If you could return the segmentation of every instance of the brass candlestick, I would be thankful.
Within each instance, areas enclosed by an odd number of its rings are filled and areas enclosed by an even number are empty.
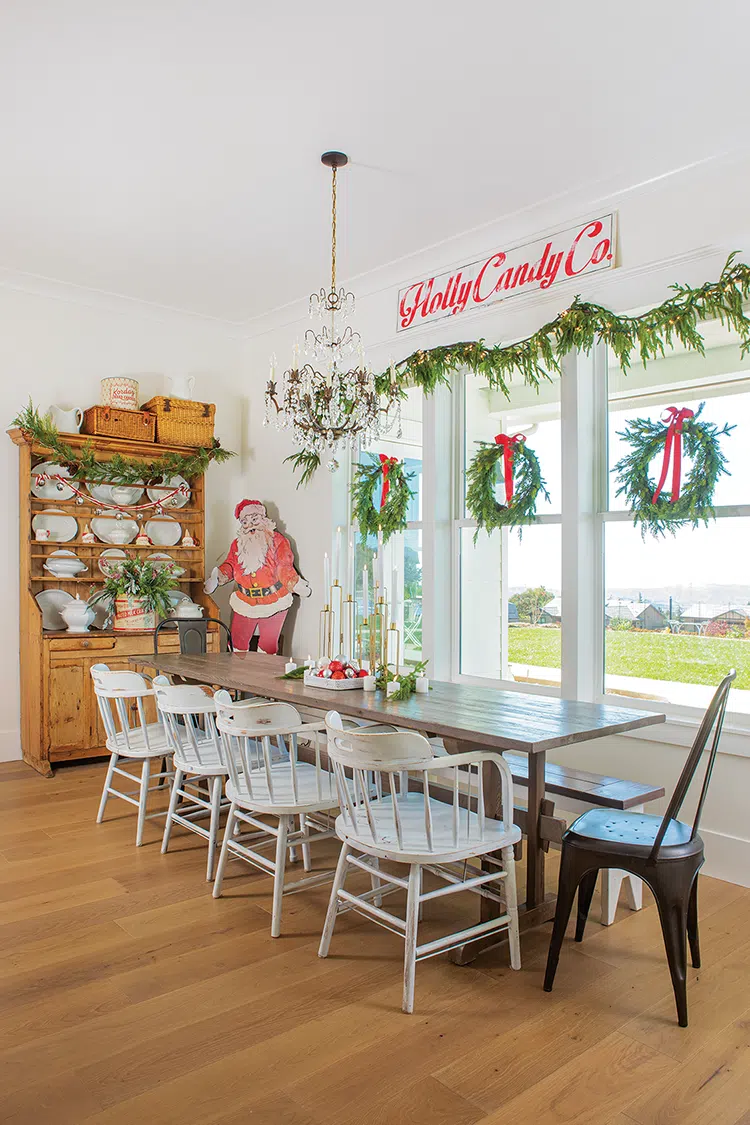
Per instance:
[[[390,662],[390,650],[391,646],[390,641],[391,636],[395,638],[395,651],[396,657],[394,666],[396,678],[399,676],[400,656],[400,650],[401,646],[400,637],[400,631],[395,621],[392,621],[386,635],[386,656],[385,663],[387,666]]]

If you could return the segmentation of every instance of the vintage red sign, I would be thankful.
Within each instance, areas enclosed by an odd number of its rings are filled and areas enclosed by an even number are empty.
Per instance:
[[[537,290],[546,290],[556,284],[613,267],[615,263],[615,214],[607,214],[548,237],[505,250],[496,250],[486,257],[459,268],[417,281],[398,292],[398,330],[402,331],[440,319],[483,307],[519,294]]]

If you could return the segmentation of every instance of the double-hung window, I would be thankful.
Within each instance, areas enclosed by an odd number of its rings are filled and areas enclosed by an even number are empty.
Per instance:
[[[739,679],[730,699],[731,712],[750,715],[750,360],[741,356],[738,341],[719,324],[703,325],[706,356],[675,348],[665,356],[623,372],[601,342],[590,356],[566,356],[563,374],[542,383],[538,393],[517,379],[507,397],[470,372],[455,375],[451,390],[441,387],[427,399],[414,387],[404,403],[402,433],[379,441],[376,452],[403,458],[416,492],[405,533],[395,536],[384,550],[385,583],[398,602],[404,664],[428,658],[432,676],[533,692],[622,702],[688,716],[698,713],[725,672],[735,666]],[[627,450],[621,435],[630,418],[659,419],[668,406],[700,408],[704,420],[737,427],[722,443],[730,473],[721,476],[714,496],[716,520],[657,538],[642,535],[618,493],[614,467]],[[478,531],[466,507],[466,470],[479,445],[503,434],[521,434],[538,457],[549,497],[539,496],[536,521],[520,530]],[[378,547],[374,536],[358,554],[358,593],[361,598],[361,572]],[[498,473],[497,502],[505,503],[504,483]],[[660,456],[649,469],[653,479],[659,476]],[[685,457],[682,478],[692,467]]]

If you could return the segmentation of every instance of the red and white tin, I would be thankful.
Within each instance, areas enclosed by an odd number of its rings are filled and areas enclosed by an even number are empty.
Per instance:
[[[126,377],[109,377],[101,380],[101,405],[114,407],[127,410],[138,410],[138,395],[139,385],[137,380]]]
[[[141,599],[123,595],[115,598],[115,614],[113,626],[113,631],[124,632],[132,631],[137,632],[156,630],[156,613],[145,611]]]

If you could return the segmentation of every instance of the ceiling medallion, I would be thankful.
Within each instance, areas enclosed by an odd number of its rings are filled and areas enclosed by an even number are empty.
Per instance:
[[[401,395],[392,367],[388,376],[376,376],[366,362],[361,337],[346,323],[354,312],[355,296],[336,284],[337,170],[348,163],[348,156],[339,152],[325,152],[320,161],[332,171],[331,282],[329,291],[323,287],[309,299],[310,316],[321,321],[318,330],[308,329],[304,338],[304,356],[301,362],[299,345],[295,343],[292,364],[277,383],[275,356],[271,358],[271,372],[265,395],[265,425],[272,421],[278,430],[290,430],[295,444],[313,453],[358,445],[365,446],[391,429],[400,418]]]

